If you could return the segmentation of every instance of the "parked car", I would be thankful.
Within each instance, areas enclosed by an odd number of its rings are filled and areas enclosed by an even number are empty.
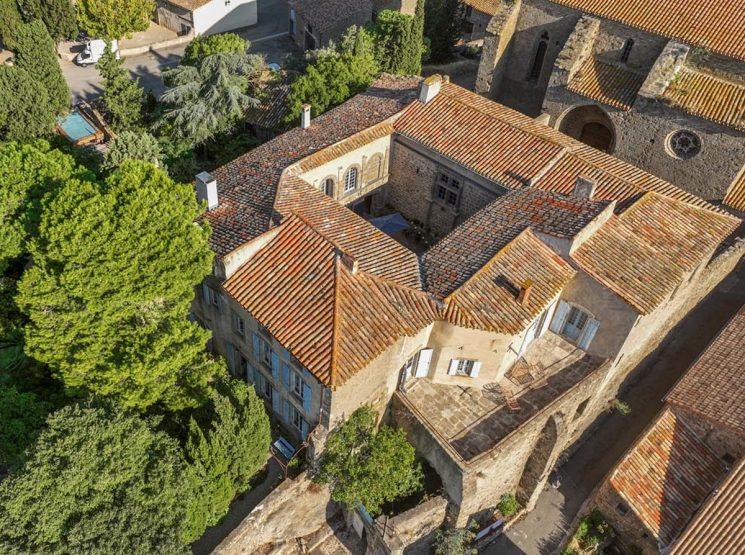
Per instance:
[[[106,41],[102,39],[91,39],[85,42],[85,49],[76,56],[74,60],[77,65],[86,66],[97,63],[105,52],[106,45]],[[118,41],[114,40],[111,43],[113,52],[115,52],[117,59],[120,57],[118,45]]]

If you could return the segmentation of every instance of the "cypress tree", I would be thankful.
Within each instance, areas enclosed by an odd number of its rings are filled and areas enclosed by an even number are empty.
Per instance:
[[[55,119],[54,112],[49,101],[49,96],[45,87],[40,87],[38,81],[28,72],[17,66],[8,66],[2,65],[0,69],[0,140],[12,140],[25,141],[39,137],[50,135],[53,130]]]
[[[128,71],[122,66],[122,60],[118,59],[108,44],[97,66],[103,79],[103,100],[111,115],[111,124],[115,131],[121,132],[138,128],[142,122],[142,112],[145,95],[137,80],[130,78]]]
[[[447,62],[452,58],[454,46],[460,37],[463,17],[463,8],[461,0],[439,0],[440,4],[439,9],[433,18],[431,40],[431,46],[430,57],[433,62],[440,63]]]
[[[15,0],[2,0],[0,3],[0,40],[6,48],[14,48],[16,36],[19,28],[23,22],[22,18]]]
[[[55,115],[66,113],[69,109],[70,103],[70,92],[58,62],[54,43],[43,23],[38,19],[20,26],[16,39],[16,50],[17,58],[15,65],[31,74],[46,91],[48,95],[49,106]]]
[[[418,0],[415,13],[410,25],[410,30],[408,40],[406,47],[405,64],[403,73],[411,75],[420,75],[422,70],[422,59],[424,39],[425,0]]]

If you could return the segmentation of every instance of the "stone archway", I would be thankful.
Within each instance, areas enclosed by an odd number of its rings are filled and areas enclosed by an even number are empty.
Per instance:
[[[534,504],[548,477],[554,458],[559,432],[559,424],[558,419],[556,415],[550,417],[544,426],[526,462],[518,485],[516,494],[517,498],[523,506],[530,510]]]
[[[571,108],[557,121],[557,129],[562,132],[592,147],[607,153],[611,153],[615,145],[615,128],[607,113],[597,105],[584,105]]]

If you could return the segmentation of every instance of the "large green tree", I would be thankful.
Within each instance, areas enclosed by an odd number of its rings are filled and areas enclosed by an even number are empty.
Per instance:
[[[14,467],[22,458],[24,451],[31,445],[41,429],[49,409],[48,405],[31,392],[21,392],[12,386],[0,386],[0,420],[3,424],[0,428],[0,468]]]
[[[123,405],[143,409],[159,402],[172,410],[197,405],[203,400],[209,379],[225,370],[203,351],[210,333],[187,319],[195,288],[211,270],[213,256],[207,242],[208,229],[193,222],[200,212],[192,188],[172,181],[165,172],[145,162],[127,161],[100,184],[73,179],[66,183],[44,209],[37,238],[31,246],[34,265],[26,270],[19,284],[18,304],[30,319],[25,331],[27,353],[48,365],[68,388],[81,388],[114,399]]]
[[[221,52],[206,57],[196,66],[182,64],[164,73],[164,77],[172,86],[163,95],[161,99],[166,105],[162,124],[169,125],[174,138],[187,138],[195,145],[200,145],[214,138],[217,134],[229,131],[244,117],[247,109],[258,105],[258,100],[249,94],[249,85],[257,80],[263,70],[264,62],[260,56],[230,52]]]
[[[375,39],[377,53],[376,57],[383,72],[394,74],[407,74],[416,61],[412,59],[414,50],[419,50],[419,63],[421,63],[421,43],[418,47],[410,44],[413,17],[394,10],[383,10],[378,15],[375,21],[369,25],[368,29]]]
[[[70,91],[61,70],[57,57],[54,43],[45,26],[39,19],[20,26],[16,38],[16,59],[15,64],[19,69],[27,71],[37,81],[37,88],[44,88],[48,94],[48,105],[56,116],[69,111],[70,101]]]
[[[155,0],[77,0],[76,5],[79,26],[84,29],[92,36],[109,40],[117,40],[130,35],[134,32],[147,30],[152,15],[155,9]]]
[[[428,0],[426,28],[430,42],[430,60],[435,63],[442,63],[450,61],[453,57],[454,47],[461,35],[462,24],[464,15],[462,0]]]
[[[0,65],[0,140],[11,140],[25,141],[50,135],[54,129],[55,117],[53,108],[50,104],[48,92],[29,72],[16,66]]]
[[[367,406],[357,409],[343,425],[329,435],[315,480],[330,485],[332,499],[353,506],[358,502],[362,503],[372,515],[380,512],[382,504],[412,493],[421,489],[422,479],[421,465],[415,460],[415,450],[407,440],[404,431],[384,426],[377,430],[377,415],[373,409]]]
[[[18,4],[23,16],[26,21],[31,21],[35,19],[40,19],[45,25],[50,35],[55,42],[65,39],[70,39],[74,38],[78,31],[75,10],[72,4],[71,0],[18,0]]]
[[[4,272],[8,264],[14,259],[26,254],[29,250],[28,240],[35,236],[40,216],[42,199],[44,195],[61,187],[69,179],[93,180],[94,176],[84,168],[76,164],[73,158],[53,148],[46,141],[38,140],[32,143],[22,144],[11,142],[0,144],[0,192],[0,275]]]
[[[422,57],[424,50],[424,30],[425,8],[425,0],[418,0],[414,17],[410,25],[408,39],[405,46],[404,64],[400,72],[407,75],[420,75],[422,70]]]
[[[154,428],[156,423],[118,409],[73,405],[51,414],[24,467],[0,483],[0,552],[21,555],[86,553],[113,554],[175,554],[187,552],[182,539],[188,493],[184,464],[178,443]]]
[[[207,57],[220,52],[231,52],[239,54],[245,54],[248,50],[250,46],[249,42],[238,35],[233,33],[221,33],[207,36],[200,35],[194,38],[186,47],[181,63],[187,65],[199,65]]]
[[[130,77],[129,73],[122,65],[122,60],[117,58],[107,44],[103,55],[96,65],[103,80],[103,100],[110,114],[112,127],[118,132],[136,129],[142,125],[142,114],[145,95],[137,80]]]
[[[270,440],[269,420],[262,402],[256,394],[254,388],[241,381],[230,378],[219,380],[211,395],[211,403],[206,406],[206,414],[201,425],[194,419],[190,420],[189,436],[186,449],[193,492],[187,518],[187,539],[191,541],[201,536],[207,526],[216,524],[226,513],[230,503],[236,495],[249,489],[251,479],[266,463]]]

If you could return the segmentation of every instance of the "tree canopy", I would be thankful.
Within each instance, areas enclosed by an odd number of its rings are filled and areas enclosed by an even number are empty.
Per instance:
[[[14,64],[19,69],[27,71],[36,81],[38,90],[40,84],[48,93],[48,106],[56,116],[69,111],[70,101],[70,92],[58,62],[54,43],[43,23],[38,19],[19,27],[16,37],[16,59]]]
[[[217,53],[226,52],[230,52],[240,54],[245,54],[248,50],[250,46],[249,42],[238,35],[231,33],[222,33],[206,36],[200,35],[194,38],[186,47],[181,63],[187,65],[198,65],[207,57]]]
[[[0,3],[0,39],[6,47],[11,49],[15,47],[15,39],[17,32],[23,21],[16,2],[12,0],[5,0]]]
[[[187,138],[195,145],[203,144],[216,136],[233,128],[238,121],[244,117],[247,109],[258,105],[258,100],[248,93],[249,85],[259,77],[264,66],[264,61],[260,56],[230,52],[220,52],[204,58],[198,66],[181,65],[166,72],[164,78],[173,85],[161,97],[166,106],[161,125],[169,125],[174,138]]]
[[[74,38],[78,31],[75,10],[72,4],[71,0],[18,0],[18,4],[24,18],[28,22],[37,19],[42,20],[50,35],[55,42],[65,39],[70,39]]]
[[[39,228],[39,236],[30,244],[34,265],[26,270],[18,286],[18,304],[30,319],[25,331],[27,353],[48,365],[68,388],[81,388],[111,398],[125,406],[144,409],[156,403],[172,409],[198,405],[203,400],[209,379],[224,371],[223,365],[213,362],[203,350],[210,333],[187,319],[195,288],[211,270],[213,255],[207,243],[208,229],[193,222],[200,212],[191,186],[174,183],[163,171],[145,162],[126,161],[101,184],[71,178],[46,205]]]
[[[344,424],[330,434],[315,479],[321,483],[330,484],[332,499],[353,506],[358,502],[362,503],[371,514],[377,514],[384,503],[420,490],[422,486],[422,472],[420,464],[415,460],[415,450],[407,440],[404,432],[386,426],[376,429],[377,415],[372,408],[365,406],[356,410]]]
[[[40,87],[38,82],[29,72],[16,66],[0,65],[0,140],[13,141],[25,141],[50,135],[54,128],[55,118],[53,107],[50,105],[48,92],[44,87]]]
[[[19,463],[25,450],[33,443],[43,424],[49,410],[48,404],[38,399],[33,392],[22,392],[12,386],[0,386],[0,429],[0,468],[12,467]]]
[[[128,131],[124,131],[111,142],[107,151],[104,156],[104,160],[102,164],[102,169],[107,170],[114,170],[128,160],[139,160],[152,163],[156,166],[161,166],[162,155],[160,144],[154,136],[146,132]]]
[[[0,552],[28,555],[82,553],[120,554],[187,553],[182,537],[188,492],[184,476],[185,468],[178,443],[155,429],[156,421],[144,419],[124,411],[100,407],[74,405],[59,410],[50,416],[23,468],[0,483]]]
[[[77,165],[71,157],[51,147],[46,141],[38,140],[32,143],[22,144],[11,142],[0,144],[0,181],[3,185],[0,189],[0,275],[4,271],[10,261],[25,254],[29,251],[28,239],[35,236],[40,216],[42,198],[45,194],[61,187],[69,179],[91,180],[95,177],[86,169]]]
[[[103,101],[110,113],[111,125],[117,132],[121,132],[138,128],[142,123],[142,112],[145,95],[137,80],[131,78],[127,70],[122,66],[122,59],[118,59],[107,43],[103,56],[96,65],[103,80]]]
[[[375,48],[372,37],[365,29],[351,26],[341,40],[338,48],[334,45],[316,54],[316,59],[306,67],[305,73],[297,78],[291,85],[291,91],[288,97],[288,112],[284,122],[289,124],[298,121],[304,103],[311,104],[311,110],[314,117],[343,102],[352,96],[366,90],[380,71],[375,55]]]
[[[413,17],[394,10],[383,10],[378,15],[375,21],[368,25],[368,29],[374,38],[376,46],[376,55],[381,71],[393,74],[407,74],[415,61],[411,59],[414,48],[410,43],[411,39],[411,29],[413,22]],[[421,58],[418,64],[421,65]]]
[[[79,25],[88,32],[91,36],[108,40],[116,40],[131,36],[133,32],[144,31],[149,27],[151,16],[155,9],[155,0],[77,0],[76,6]]]
[[[254,474],[266,464],[270,440],[269,420],[262,402],[256,394],[254,388],[241,381],[230,378],[221,379],[210,395],[209,416],[200,426],[193,417],[190,422],[186,451],[193,491],[187,517],[187,539],[191,541],[201,536],[207,526],[214,525],[224,516],[233,498],[238,494],[246,491]]]
[[[464,14],[462,0],[427,0],[426,12],[426,34],[430,40],[430,58],[432,62],[439,63],[449,62],[452,58],[455,44],[460,37]]]

